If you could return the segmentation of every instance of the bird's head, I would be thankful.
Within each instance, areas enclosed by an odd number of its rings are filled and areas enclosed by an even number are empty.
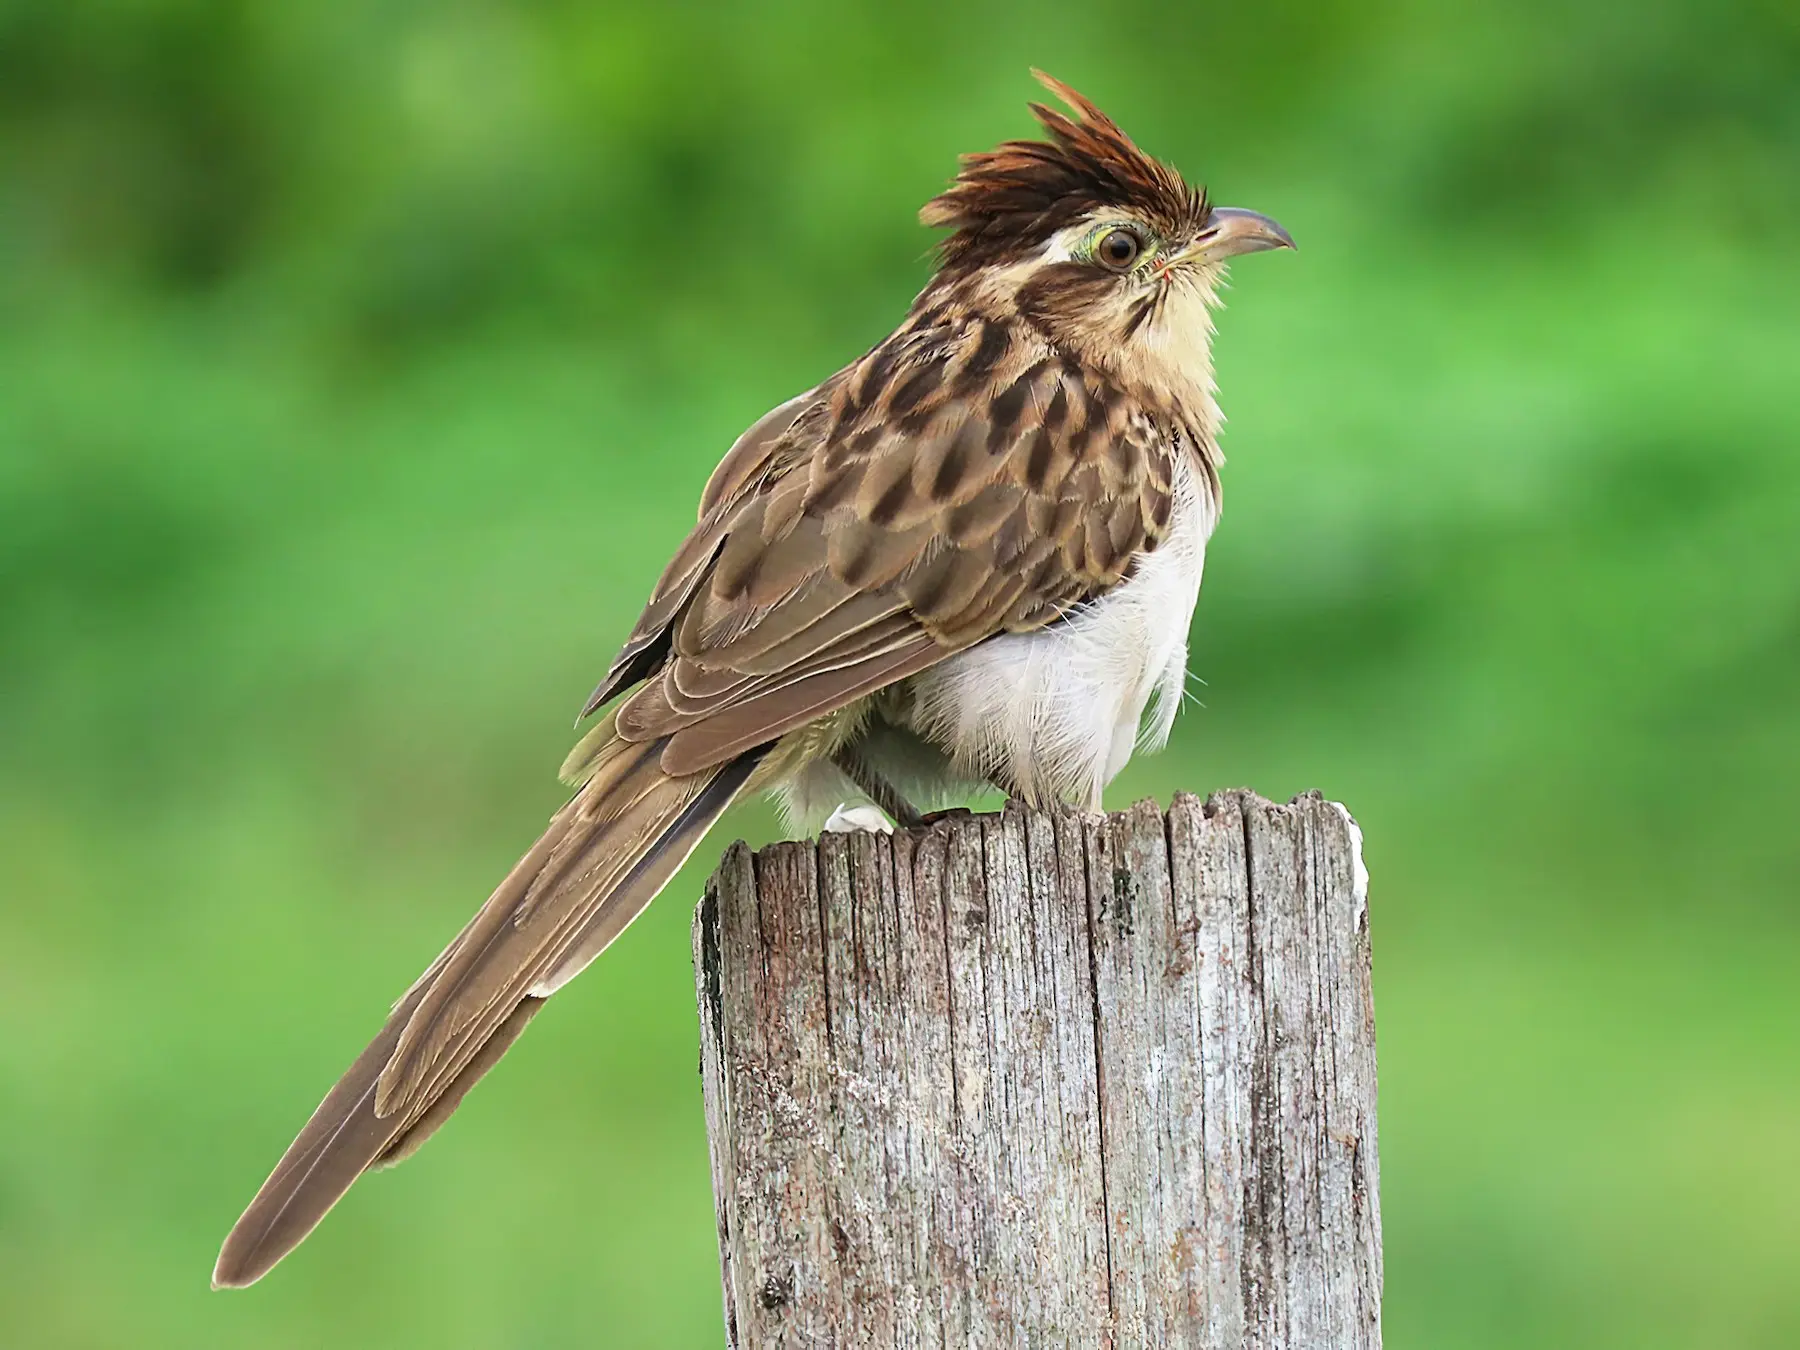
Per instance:
[[[1191,186],[1175,170],[1143,153],[1113,121],[1081,94],[1042,72],[1033,73],[1076,113],[1075,118],[1037,103],[1031,109],[1048,134],[1046,141],[1007,141],[992,151],[965,156],[954,183],[921,209],[924,224],[952,229],[941,245],[938,283],[965,291],[984,307],[1015,314],[1040,328],[1053,342],[1111,370],[1125,382],[1184,401],[1193,391],[1211,395],[1210,318],[1228,259],[1248,252],[1295,246],[1281,225],[1255,212],[1212,205],[1204,189]]]

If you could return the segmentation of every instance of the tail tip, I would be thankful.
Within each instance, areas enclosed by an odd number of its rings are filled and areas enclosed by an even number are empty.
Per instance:
[[[257,1259],[257,1251],[243,1252],[233,1250],[232,1238],[228,1237],[220,1252],[211,1275],[211,1287],[214,1291],[247,1288],[260,1280],[275,1262]]]

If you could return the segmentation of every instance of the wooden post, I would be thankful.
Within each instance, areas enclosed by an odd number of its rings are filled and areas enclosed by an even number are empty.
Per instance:
[[[1193,1347],[1331,1350],[1379,1346],[1382,1275],[1376,1134],[1376,1072],[1366,894],[1359,835],[1347,812],[1313,793],[1282,807],[1237,790],[1104,816],[1007,811],[890,835],[855,834],[727,852],[695,916],[694,939],[704,1081],[729,1344],[733,1347]]]

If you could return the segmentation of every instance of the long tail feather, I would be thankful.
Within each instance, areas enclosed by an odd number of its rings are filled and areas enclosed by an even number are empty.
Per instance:
[[[479,913],[397,1004],[378,1035],[327,1095],[228,1235],[213,1274],[214,1287],[243,1287],[256,1281],[305,1238],[363,1171],[406,1159],[448,1118],[472,1086],[499,1060],[550,995],[596,956],[648,905],[744,786],[762,753],[747,754],[704,776],[673,780],[660,770],[652,753],[614,756],[616,768],[597,772],[556,817]]]

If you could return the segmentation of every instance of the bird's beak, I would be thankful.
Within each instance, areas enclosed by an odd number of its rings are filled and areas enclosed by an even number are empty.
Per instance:
[[[1294,240],[1283,227],[1271,218],[1256,212],[1242,209],[1219,207],[1211,211],[1206,229],[1195,239],[1201,254],[1209,260],[1221,260],[1242,254],[1280,248],[1295,249]]]

